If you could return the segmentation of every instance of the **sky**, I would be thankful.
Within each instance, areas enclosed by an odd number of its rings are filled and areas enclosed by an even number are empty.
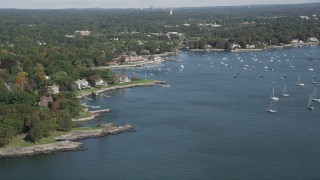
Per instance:
[[[231,6],[242,5],[265,4],[296,4],[305,3],[320,2],[320,0],[0,0],[0,8],[6,8],[29,9],[52,9],[75,8],[148,8],[152,6],[156,8],[157,7],[163,7],[167,8],[174,7],[192,7],[215,6]]]

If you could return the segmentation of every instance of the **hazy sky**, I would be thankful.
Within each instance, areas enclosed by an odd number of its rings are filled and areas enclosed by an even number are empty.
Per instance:
[[[220,6],[241,5],[264,4],[292,4],[303,3],[320,2],[320,0],[0,0],[0,8],[16,8],[27,9],[50,8],[54,9],[61,8],[97,8],[95,7],[104,8],[142,8],[149,7],[153,4],[153,7],[189,7],[212,6]]]

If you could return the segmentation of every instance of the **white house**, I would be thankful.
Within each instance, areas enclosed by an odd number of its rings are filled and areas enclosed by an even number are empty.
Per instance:
[[[47,91],[48,89],[49,94],[59,94],[59,86],[54,85],[52,86],[47,86]]]
[[[230,47],[232,49],[237,49],[242,47],[238,44],[231,44]]]
[[[121,83],[127,83],[132,81],[128,78],[129,77],[125,75],[122,75],[118,76],[118,82]]]
[[[310,37],[309,39],[308,37],[308,42],[319,42],[319,40],[315,37]]]
[[[298,39],[292,39],[291,43],[295,44],[300,43],[302,44],[304,42]]]
[[[78,89],[84,89],[90,87],[88,81],[84,79],[82,79],[80,80],[75,81],[76,85],[77,83]]]
[[[102,86],[108,84],[106,83],[101,79],[97,79],[99,80],[95,81],[95,86]]]

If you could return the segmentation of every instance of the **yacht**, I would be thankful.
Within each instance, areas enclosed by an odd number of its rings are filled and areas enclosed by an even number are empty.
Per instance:
[[[277,112],[276,107],[272,107],[272,102],[271,100],[267,110],[269,113],[276,113]]]
[[[282,93],[282,96],[285,97],[289,97],[290,96],[286,91],[286,84]]]
[[[274,95],[274,87],[271,95],[270,100],[277,101],[279,100],[279,98],[275,96]]]
[[[304,83],[301,83],[300,80],[300,73],[297,80],[297,83],[295,83],[299,86],[304,86]]]
[[[312,99],[311,101],[312,97],[311,99],[311,93],[310,95],[308,101],[307,109],[312,110],[314,110],[314,106],[312,104]]]

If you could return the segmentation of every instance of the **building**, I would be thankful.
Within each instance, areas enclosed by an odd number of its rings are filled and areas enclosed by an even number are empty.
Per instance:
[[[51,96],[46,97],[48,96],[42,96],[41,95],[40,100],[37,105],[40,107],[48,107],[49,103],[53,102],[53,100]]]
[[[54,85],[52,86],[47,86],[47,90],[49,94],[59,94],[59,86]]]
[[[95,81],[95,86],[103,86],[108,84],[106,83],[100,78],[101,79],[99,79]]]
[[[91,87],[89,86],[89,82],[87,80],[83,79],[75,81],[76,85],[77,83],[78,89],[83,89]]]
[[[254,49],[255,47],[255,45],[251,45],[247,44],[246,47],[246,49]]]
[[[89,36],[91,33],[91,31],[86,30],[84,31],[75,31],[75,33],[80,34],[82,36]]]
[[[125,59],[125,63],[129,64],[133,64],[137,63],[145,61],[143,60],[145,59],[141,56],[126,56]]]
[[[292,39],[291,43],[295,44],[300,43],[302,44],[304,42],[298,39]]]
[[[308,42],[319,42],[319,40],[315,37],[310,37],[309,39],[308,37]]]
[[[124,75],[120,75],[117,77],[117,81],[120,83],[127,83],[132,81],[127,77],[129,76]]]

